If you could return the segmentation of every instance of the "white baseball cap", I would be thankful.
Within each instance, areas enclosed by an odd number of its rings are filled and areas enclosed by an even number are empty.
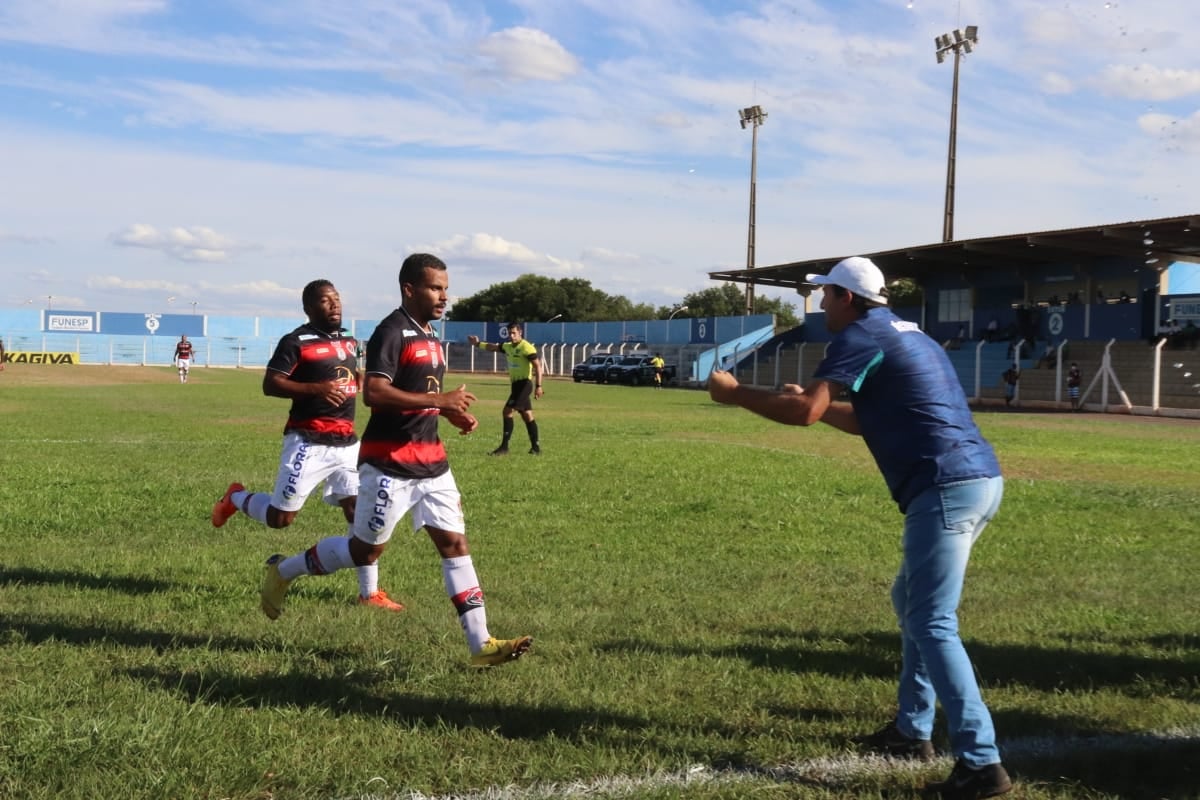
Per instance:
[[[847,258],[836,264],[827,275],[815,274],[808,274],[806,278],[807,282],[820,285],[837,285],[864,299],[886,305],[888,301],[886,294],[886,281],[882,272],[869,258],[855,256]]]

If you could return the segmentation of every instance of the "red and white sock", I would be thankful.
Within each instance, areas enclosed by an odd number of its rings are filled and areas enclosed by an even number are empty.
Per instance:
[[[442,571],[446,590],[458,614],[471,652],[477,654],[490,637],[487,627],[484,598],[470,555],[442,560]]]

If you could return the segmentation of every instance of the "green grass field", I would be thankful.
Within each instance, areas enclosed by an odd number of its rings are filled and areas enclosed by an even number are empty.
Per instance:
[[[231,480],[270,491],[287,403],[260,395],[260,371],[198,370],[184,387],[169,369],[15,366],[0,374],[0,509],[0,798],[342,798],[479,797],[898,798],[947,771],[949,759],[918,767],[853,756],[846,738],[881,725],[893,711],[899,642],[887,594],[898,559],[900,517],[861,442],[823,426],[792,430],[711,402],[703,392],[550,382],[537,408],[545,456],[530,457],[519,423],[510,458],[491,458],[507,383],[496,377],[458,376],[477,393],[481,430],[468,438],[443,425],[467,514],[469,535],[496,636],[535,635],[534,652],[503,669],[473,670],[431,544],[401,526],[381,562],[381,585],[409,607],[398,615],[355,607],[353,571],[296,582],[284,617],[272,624],[258,611],[258,585],[266,555],[295,552],[345,528],[338,511],[312,500],[290,529],[275,532],[239,515],[218,531],[209,524],[210,507]],[[1198,798],[1200,789],[1200,423],[1094,415],[983,413],[979,423],[999,451],[1008,479],[1003,511],[975,548],[961,614],[962,627],[1021,798]]]

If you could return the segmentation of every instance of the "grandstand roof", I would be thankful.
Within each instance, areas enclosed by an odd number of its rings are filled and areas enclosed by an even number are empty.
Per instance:
[[[1116,258],[1138,263],[1151,263],[1164,270],[1176,261],[1200,262],[1200,215],[1183,216],[1096,226],[944,242],[869,253],[856,253],[748,269],[731,270],[708,273],[711,279],[808,290],[816,287],[805,280],[808,273],[826,273],[847,255],[862,255],[871,258],[889,279],[910,278],[922,284],[927,278],[954,270],[966,271],[1002,269],[1037,272],[1070,264],[1086,267],[1089,263]]]

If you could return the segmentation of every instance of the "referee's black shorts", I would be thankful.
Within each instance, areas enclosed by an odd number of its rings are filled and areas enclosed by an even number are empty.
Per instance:
[[[505,403],[505,408],[512,408],[518,411],[528,411],[532,410],[532,398],[534,390],[534,385],[532,379],[523,379],[512,382],[510,395]]]

